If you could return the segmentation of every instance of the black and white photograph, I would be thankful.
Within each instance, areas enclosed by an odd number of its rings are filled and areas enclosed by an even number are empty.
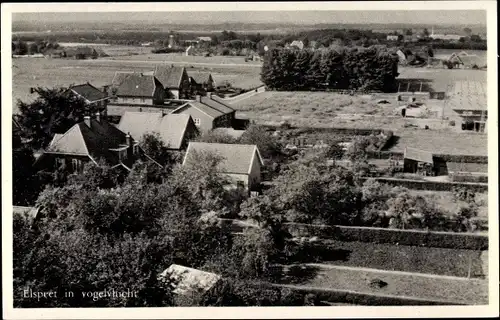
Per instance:
[[[83,317],[94,308],[120,309],[122,318],[161,308],[160,317],[168,317],[169,310],[199,310],[201,317],[215,317],[227,307],[288,307],[286,317],[313,315],[314,310],[359,310],[369,307],[402,307],[415,316],[419,307],[471,308],[498,315],[498,188],[496,1],[421,2],[340,2],[294,3],[265,2],[101,4],[2,4],[2,198],[4,283],[3,296],[11,318],[47,317],[36,309],[55,311],[77,308],[73,317]],[[232,317],[253,317],[244,308]]]

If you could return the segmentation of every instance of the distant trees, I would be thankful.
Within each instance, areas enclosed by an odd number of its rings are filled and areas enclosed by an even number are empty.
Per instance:
[[[55,42],[46,40],[37,40],[32,42],[28,44],[28,43],[22,40],[12,41],[12,54],[17,55],[31,55],[39,53],[44,53],[50,49],[59,49],[59,44]]]
[[[395,86],[395,79],[397,75],[397,57],[385,47],[374,46],[369,48],[343,48],[329,49],[320,53],[307,50],[272,49],[266,53],[261,73],[261,79],[270,89],[291,91],[296,90],[325,89],[344,89],[365,90],[392,91]]]

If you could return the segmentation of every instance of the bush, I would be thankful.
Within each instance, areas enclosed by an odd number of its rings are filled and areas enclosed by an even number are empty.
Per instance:
[[[455,126],[456,124],[454,120],[452,120],[449,122],[449,126]]]

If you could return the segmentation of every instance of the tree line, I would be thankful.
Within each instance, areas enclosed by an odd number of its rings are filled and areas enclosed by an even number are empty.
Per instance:
[[[389,92],[395,89],[396,84],[398,57],[384,46],[373,46],[368,48],[355,48],[341,47],[315,51],[305,50],[272,49],[266,53],[261,72],[261,78],[263,82],[269,89],[289,91],[302,90],[344,89],[361,90],[369,90]]]
[[[17,55],[31,55],[39,53],[44,53],[48,50],[61,48],[57,42],[45,40],[39,40],[29,43],[22,40],[17,41],[12,41],[12,54]]]

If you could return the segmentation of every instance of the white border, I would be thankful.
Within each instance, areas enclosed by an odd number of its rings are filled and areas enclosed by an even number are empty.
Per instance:
[[[174,318],[316,318],[324,317],[332,318],[387,317],[391,316],[404,317],[470,317],[498,315],[498,302],[499,298],[498,285],[498,192],[497,151],[498,145],[497,62],[497,30],[496,1],[431,1],[391,2],[271,2],[218,3],[214,2],[198,3],[40,3],[2,4],[2,138],[2,170],[3,274],[3,301],[4,319],[106,319],[119,318],[123,319]],[[261,11],[312,10],[319,10],[451,10],[487,10],[488,64],[488,108],[489,192],[489,229],[490,235],[489,256],[490,306],[426,307],[284,307],[262,308],[257,307],[241,308],[140,308],[48,309],[13,309],[12,284],[12,228],[10,212],[12,212],[12,183],[11,148],[12,80],[10,48],[11,20],[11,12],[111,12],[184,11]]]

